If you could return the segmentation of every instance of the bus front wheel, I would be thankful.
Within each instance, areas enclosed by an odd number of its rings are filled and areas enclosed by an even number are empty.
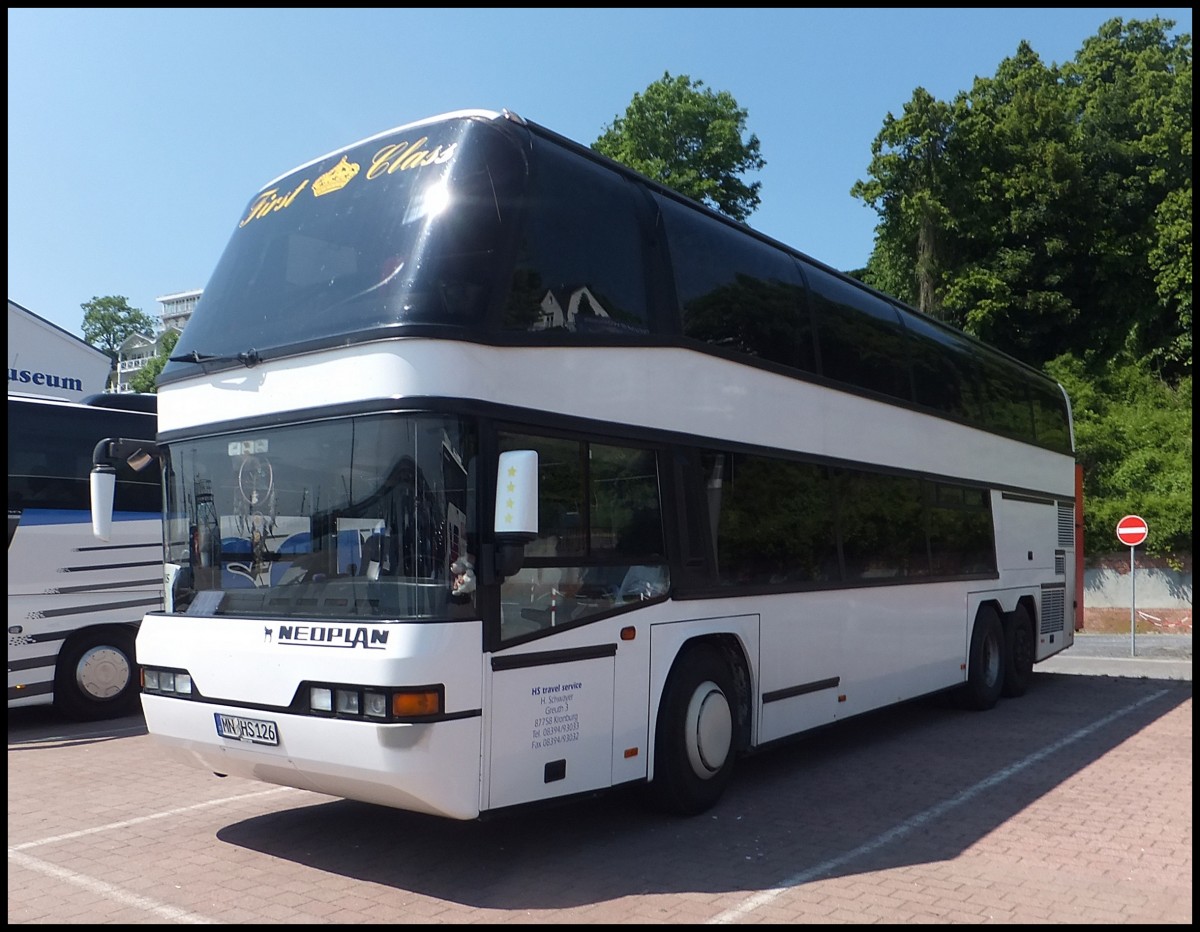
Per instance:
[[[74,720],[93,721],[121,717],[139,712],[139,680],[135,658],[135,636],[131,631],[119,628],[95,628],[81,631],[65,644],[60,653],[56,667],[54,703],[61,713]]]
[[[734,677],[728,663],[719,651],[710,645],[701,644],[693,647],[678,659],[668,679],[659,710],[655,747],[654,776],[650,788],[654,802],[662,809],[684,815],[698,814],[710,808],[717,802],[731,779],[736,755],[738,720]]]
[[[1006,643],[1004,629],[999,613],[990,604],[979,608],[972,636],[969,655],[967,680],[961,688],[960,698],[967,708],[983,711],[994,707],[1001,695],[1005,680]]]

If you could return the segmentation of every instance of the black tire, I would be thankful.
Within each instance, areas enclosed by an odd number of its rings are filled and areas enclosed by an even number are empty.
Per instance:
[[[135,657],[135,635],[131,630],[115,627],[85,629],[78,633],[65,644],[57,660],[53,703],[64,716],[81,721],[94,721],[122,717],[140,712],[140,679]]]
[[[710,645],[700,644],[688,650],[678,658],[667,682],[658,714],[653,781],[650,786],[652,802],[659,808],[676,814],[693,815],[706,811],[716,804],[731,780],[739,742],[739,721],[734,677],[728,662],[718,650]]]
[[[978,611],[972,636],[968,662],[967,680],[960,692],[960,699],[966,708],[981,711],[993,708],[1001,696],[1005,680],[1005,668],[1006,646],[1004,629],[999,613],[991,606],[983,606]]]
[[[1012,698],[1023,696],[1027,691],[1032,680],[1035,654],[1035,638],[1032,618],[1024,605],[1019,605],[1011,615],[1006,631],[1006,657],[1002,695]]]

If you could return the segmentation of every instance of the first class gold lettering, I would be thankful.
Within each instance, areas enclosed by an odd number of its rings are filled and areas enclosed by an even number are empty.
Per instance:
[[[423,136],[413,142],[405,141],[385,146],[376,153],[367,171],[366,178],[371,179],[398,171],[405,171],[426,166],[447,163],[453,156],[459,144],[455,143],[446,146],[438,145],[431,149],[427,148],[428,137]],[[304,179],[290,192],[281,195],[279,187],[261,193],[252,204],[247,215],[239,224],[240,228],[273,212],[285,209],[290,206],[299,194],[309,186],[309,179]],[[317,195],[344,187],[345,181],[326,190],[321,189],[321,178],[312,192]],[[358,171],[358,165],[353,165],[354,172]]]
[[[428,137],[422,137],[414,142],[403,141],[385,146],[375,154],[367,171],[366,179],[372,179],[385,173],[389,174],[435,164],[443,164],[451,159],[457,147],[457,142],[445,147],[438,145],[431,150],[424,148],[428,142]]]
[[[243,227],[252,221],[263,217],[272,212],[287,208],[310,182],[306,179],[287,195],[280,195],[278,188],[263,192],[253,204],[246,218],[239,223],[239,228]]]

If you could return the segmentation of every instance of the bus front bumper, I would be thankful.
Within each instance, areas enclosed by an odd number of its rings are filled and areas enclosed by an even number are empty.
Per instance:
[[[154,740],[191,765],[223,775],[239,777],[349,799],[461,820],[473,820],[479,816],[480,790],[481,716],[418,724],[382,724],[249,710],[223,704],[197,702],[173,697],[142,694],[142,704],[148,731]],[[274,725],[274,735],[266,728],[262,737],[278,739],[277,745],[225,737],[218,733],[218,714]]]

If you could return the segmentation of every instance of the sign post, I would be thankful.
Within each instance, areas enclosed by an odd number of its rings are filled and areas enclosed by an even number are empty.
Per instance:
[[[1135,548],[1146,540],[1148,533],[1148,525],[1144,519],[1136,515],[1126,515],[1117,523],[1116,532],[1118,541],[1130,547],[1131,611],[1130,617],[1131,631],[1131,656],[1136,656],[1135,568]]]

